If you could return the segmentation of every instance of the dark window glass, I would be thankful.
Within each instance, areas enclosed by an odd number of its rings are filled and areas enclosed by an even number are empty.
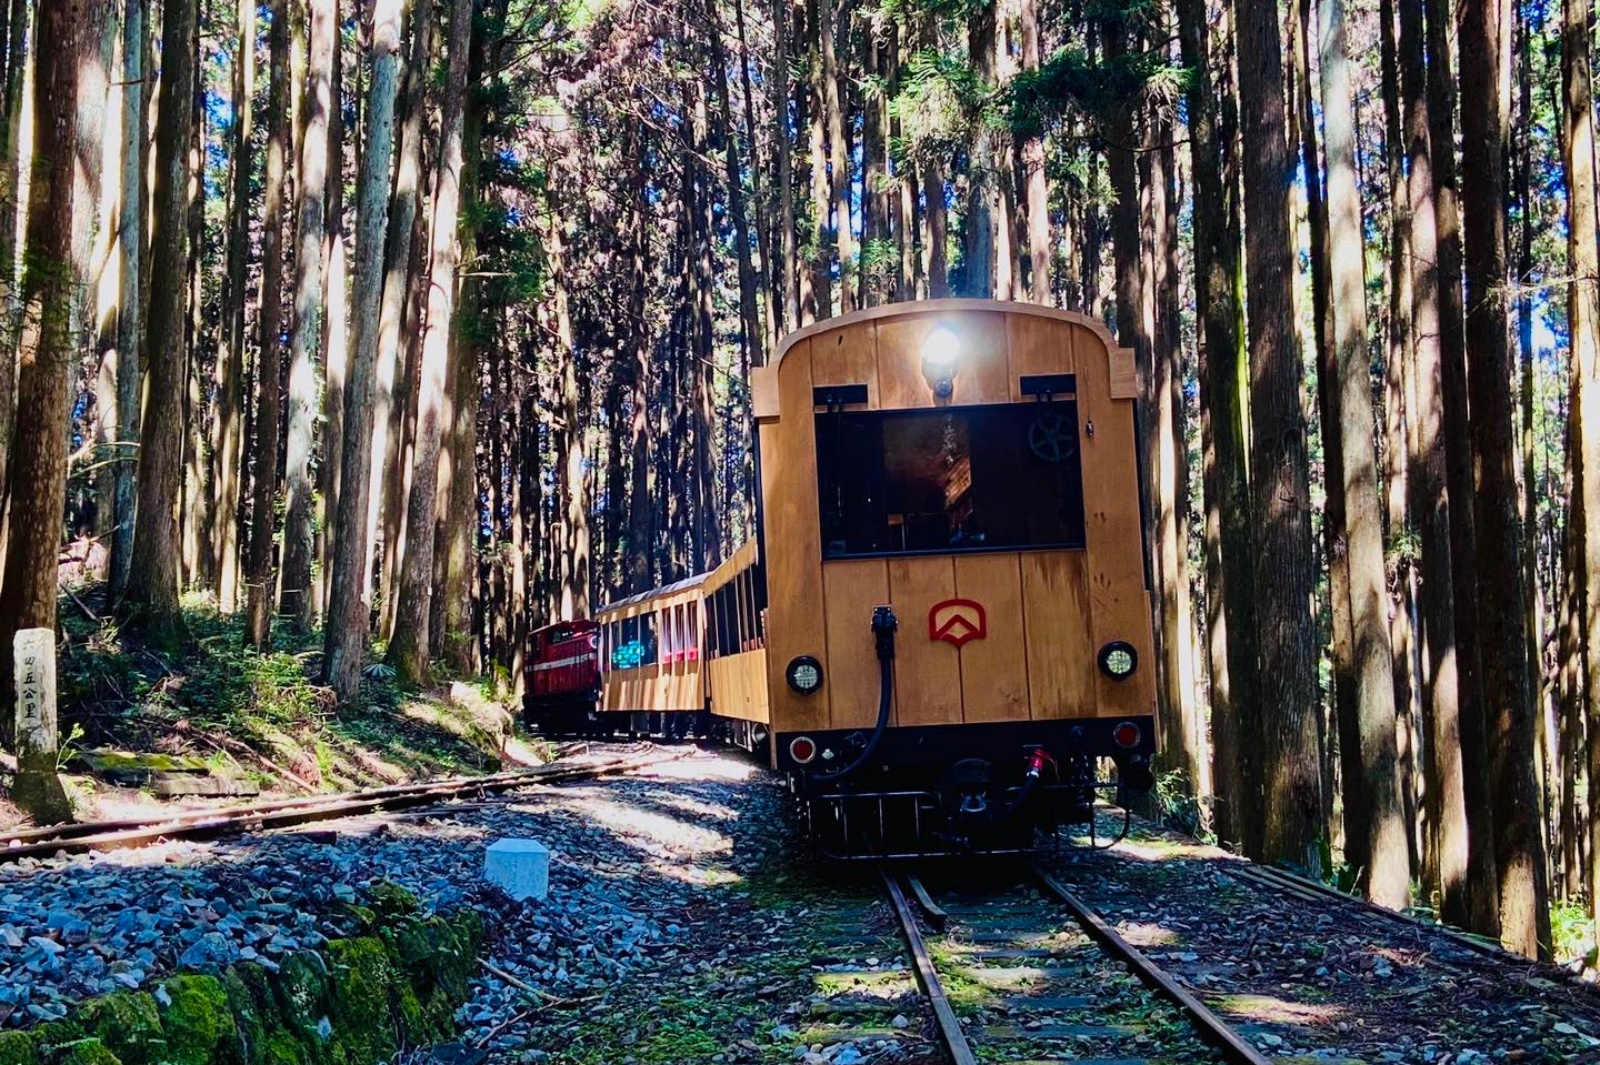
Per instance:
[[[1077,408],[1073,400],[906,412],[829,412],[816,415],[818,474],[824,558],[877,554],[929,553],[1045,547],[1084,547],[1085,539]]]

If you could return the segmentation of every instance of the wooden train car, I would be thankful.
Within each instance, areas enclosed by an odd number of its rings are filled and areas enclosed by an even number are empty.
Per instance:
[[[813,324],[791,335],[753,381],[760,475],[758,537],[713,571],[602,609],[600,714],[693,714],[765,756],[789,777],[815,839],[833,854],[875,854],[970,848],[1025,849],[1038,829],[1089,818],[1102,759],[1115,763],[1123,789],[1147,790],[1156,734],[1151,614],[1143,547],[1133,357],[1091,318],[1026,304],[944,300],[881,306]]]

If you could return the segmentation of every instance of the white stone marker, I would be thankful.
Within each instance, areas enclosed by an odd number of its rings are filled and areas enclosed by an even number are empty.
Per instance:
[[[544,899],[548,891],[549,865],[549,850],[544,844],[529,839],[507,838],[496,841],[487,848],[485,871],[486,880],[504,890],[513,900]]]
[[[27,768],[54,773],[57,747],[55,632],[53,628],[32,628],[17,631],[14,640],[14,661],[16,692],[16,737],[19,760]]]

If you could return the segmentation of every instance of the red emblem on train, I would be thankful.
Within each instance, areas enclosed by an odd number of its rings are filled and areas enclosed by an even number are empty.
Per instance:
[[[958,647],[970,641],[986,637],[986,610],[979,602],[963,598],[954,598],[935,604],[928,613],[929,640],[942,640]]]

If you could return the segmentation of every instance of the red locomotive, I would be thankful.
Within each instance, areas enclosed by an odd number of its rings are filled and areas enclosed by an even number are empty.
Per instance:
[[[582,619],[557,623],[536,630],[530,634],[525,677],[524,718],[530,727],[538,725],[546,735],[562,735],[582,732],[600,724],[595,711],[601,683],[599,656],[600,628],[593,620]]]

